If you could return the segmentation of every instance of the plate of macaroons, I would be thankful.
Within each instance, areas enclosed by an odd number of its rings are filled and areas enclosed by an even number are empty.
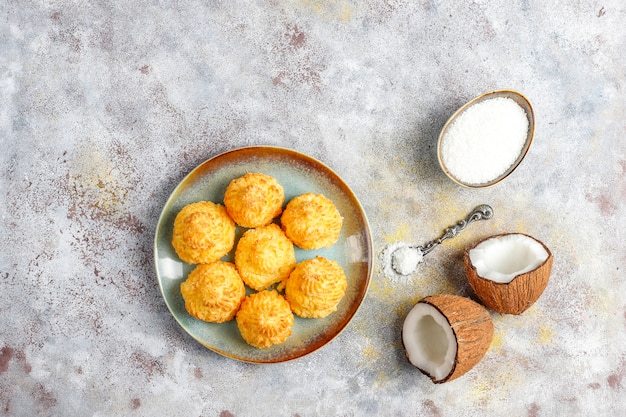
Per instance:
[[[367,293],[372,271],[372,239],[365,212],[352,190],[332,169],[314,158],[290,149],[270,146],[253,146],[233,150],[217,155],[196,167],[176,186],[164,206],[157,224],[154,249],[156,274],[163,297],[174,318],[191,337],[209,349],[228,358],[251,363],[278,363],[296,359],[322,348],[342,332],[357,312]]]

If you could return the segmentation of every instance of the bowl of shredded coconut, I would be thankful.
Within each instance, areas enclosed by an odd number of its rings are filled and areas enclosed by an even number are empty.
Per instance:
[[[461,107],[448,119],[439,136],[437,152],[440,165],[447,176],[460,185],[472,188],[488,187],[498,183],[511,174],[523,160],[529,149],[533,139],[535,126],[533,109],[529,100],[520,93],[512,90],[496,90],[478,96]]]

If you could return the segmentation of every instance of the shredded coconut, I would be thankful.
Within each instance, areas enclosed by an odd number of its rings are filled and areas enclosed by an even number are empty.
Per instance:
[[[416,270],[417,265],[422,261],[423,256],[422,251],[418,248],[406,246],[400,248],[393,253],[392,258],[392,266],[396,272],[402,275],[408,275],[412,273]]]
[[[442,138],[441,151],[443,162],[451,175],[460,181],[469,184],[482,184],[493,180],[505,173],[508,168],[512,166],[521,152],[526,141],[529,125],[526,113],[513,99],[502,97],[497,97],[482,101],[467,108],[451,124]]]
[[[382,252],[382,259],[383,271],[386,277],[394,281],[411,274],[415,271],[418,264],[422,262],[423,256],[422,252],[417,248],[411,247],[409,244],[401,242],[397,242],[388,245]]]

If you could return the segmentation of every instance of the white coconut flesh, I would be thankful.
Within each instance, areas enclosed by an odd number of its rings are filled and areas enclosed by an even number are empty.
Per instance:
[[[436,308],[429,304],[421,302],[415,305],[405,319],[402,334],[404,347],[409,362],[433,378],[438,381],[447,377],[451,372],[454,366],[457,350],[457,342],[453,331],[446,317]]]
[[[517,276],[534,270],[547,260],[549,255],[543,245],[531,237],[521,234],[508,234],[487,239],[469,251],[470,260],[480,277],[499,283],[509,283]]]

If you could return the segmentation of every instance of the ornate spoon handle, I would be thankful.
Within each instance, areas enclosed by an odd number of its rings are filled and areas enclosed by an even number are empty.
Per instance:
[[[456,236],[470,224],[471,222],[490,218],[493,216],[494,212],[491,206],[483,204],[476,207],[467,218],[454,225],[447,228],[442,236],[437,239],[417,248],[421,250],[423,255],[430,253],[434,248],[445,240]]]

